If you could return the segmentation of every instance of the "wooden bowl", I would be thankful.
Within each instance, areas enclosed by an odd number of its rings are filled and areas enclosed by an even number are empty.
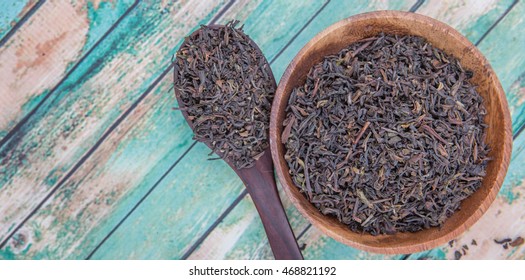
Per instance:
[[[336,23],[315,36],[297,55],[289,65],[280,81],[272,107],[270,130],[270,144],[277,175],[286,193],[297,208],[311,223],[327,235],[338,241],[356,248],[376,253],[391,254],[400,254],[411,253],[430,249],[454,239],[477,221],[489,207],[495,198],[502,184],[509,164],[512,146],[512,132],[510,115],[505,95],[496,75],[486,59],[472,43],[458,32],[449,26],[432,18],[412,13],[392,11],[380,11],[357,15]],[[455,212],[444,224],[441,228],[432,228],[413,233],[402,233],[374,236],[366,233],[362,234],[353,232],[335,218],[322,215],[301,193],[292,181],[287,163],[284,159],[285,148],[281,141],[286,106],[293,88],[304,84],[307,74],[312,67],[328,55],[335,54],[355,41],[376,35],[381,32],[404,35],[416,35],[424,38],[434,46],[459,59],[463,68],[472,70],[474,75],[470,82],[476,85],[488,112],[485,121],[488,125],[486,142],[492,148],[489,155],[492,159],[487,166],[487,173],[480,188],[472,195],[461,203],[461,209]]]

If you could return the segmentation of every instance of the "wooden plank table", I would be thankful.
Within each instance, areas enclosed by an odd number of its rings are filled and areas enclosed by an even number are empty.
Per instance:
[[[226,22],[237,18],[245,24],[244,31],[260,45],[278,80],[288,64],[303,45],[317,33],[338,20],[367,11],[389,9],[410,11],[434,17],[456,28],[477,46],[492,64],[500,79],[507,95],[512,115],[515,141],[511,165],[505,182],[495,202],[481,220],[455,241],[429,251],[410,255],[381,255],[364,252],[343,245],[324,235],[306,221],[283,194],[282,199],[306,259],[452,259],[456,250],[469,245],[462,259],[525,259],[525,246],[505,249],[492,240],[525,235],[525,171],[521,166],[525,158],[525,90],[525,1],[510,0],[462,1],[417,0],[395,1],[345,1],[341,0],[307,1],[265,0],[99,1],[42,1],[26,0],[3,4],[0,12],[0,259],[273,259],[259,216],[241,182],[224,162],[207,160],[209,148],[192,140],[192,133],[175,106],[169,65],[172,57],[185,36],[202,24]]]

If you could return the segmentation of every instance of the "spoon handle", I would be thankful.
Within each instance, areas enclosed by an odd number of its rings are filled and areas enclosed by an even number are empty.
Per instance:
[[[275,258],[278,260],[302,260],[303,258],[281,202],[278,192],[273,172],[273,165],[270,151],[268,148],[260,159],[258,159],[254,167],[245,169],[238,170],[238,173],[243,181],[259,213]]]

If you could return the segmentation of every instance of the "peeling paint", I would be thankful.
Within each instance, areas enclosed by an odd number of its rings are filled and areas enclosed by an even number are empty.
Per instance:
[[[7,3],[2,3],[2,8],[0,11],[0,38],[3,38],[11,29],[13,27],[35,6],[38,1],[36,0],[26,0],[24,1],[11,1]]]

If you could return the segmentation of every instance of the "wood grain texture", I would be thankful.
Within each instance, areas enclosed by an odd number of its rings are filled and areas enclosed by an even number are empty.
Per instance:
[[[515,0],[488,0],[484,1],[468,0],[455,1],[451,0],[426,0],[423,4],[417,11],[417,13],[429,16],[435,18],[452,26],[466,37],[473,43],[477,43],[485,33],[495,22],[512,4]]]
[[[404,255],[386,255],[368,252],[354,249],[355,250],[348,250],[348,247],[325,235],[317,228],[312,226],[305,234],[300,242],[304,243],[306,247],[303,253],[306,259],[317,259],[336,260],[341,259],[364,260],[393,260],[402,258]]]
[[[0,11],[0,39],[7,35],[7,34],[24,16],[28,14],[31,9],[38,3],[38,0],[27,0],[23,1],[12,1],[8,3],[2,3],[2,8]]]
[[[508,6],[510,6],[510,3],[492,3],[492,6],[485,2],[488,6],[481,8],[477,11],[482,14],[470,13],[472,3],[460,3],[459,7],[452,5],[448,7],[454,7],[454,12],[442,13],[440,9],[432,9],[437,4],[433,1],[426,1],[423,5],[417,12],[442,20],[453,27],[458,28],[462,33],[467,35],[470,40],[474,42],[480,37],[475,34],[482,34],[487,31],[490,27],[499,17]],[[476,25],[470,24],[473,20],[486,23],[482,25]],[[440,17],[440,14],[446,14],[447,18]],[[458,13],[462,16],[455,16],[454,13]],[[496,69],[496,71],[502,70],[504,69]],[[473,29],[478,29],[475,31],[471,30]],[[475,4],[481,4],[480,2]]]
[[[63,188],[18,232],[0,254],[0,258],[84,258],[122,219],[130,210],[157,182],[191,144],[191,133],[179,114],[170,110],[172,99],[162,97],[162,91],[171,83],[166,77],[141,104],[103,143],[98,152],[64,184]],[[160,256],[164,258],[179,257],[197,240],[195,236],[202,234],[229,205],[242,189],[242,184],[227,179],[233,175],[215,166],[204,170],[213,174],[193,183],[198,175],[178,176],[211,163],[204,160],[209,151],[205,148],[196,146],[180,163],[191,157],[200,157],[204,165],[199,161],[195,167],[190,163],[176,171],[172,170],[164,180],[171,181],[165,185],[159,184],[154,192],[168,193],[181,186],[190,191],[177,193],[192,201],[205,200],[203,215],[212,215],[210,219],[195,216],[194,222],[183,218],[184,209],[173,207],[176,217],[172,219],[169,211],[150,211],[149,208],[161,208],[174,202],[156,195],[148,205],[137,208],[133,222],[126,225],[116,233],[122,242],[108,241],[93,258],[135,258]],[[209,236],[190,258],[272,258],[262,227],[250,200],[247,196]],[[508,94],[516,131],[516,121],[521,121],[524,86],[523,55],[519,55],[523,48],[521,16],[524,12],[522,7],[520,14],[511,13],[502,22],[503,28],[497,27],[485,41],[494,36],[494,49],[501,48],[498,55],[504,59],[497,68],[493,59],[498,61],[498,56],[488,57],[500,77],[503,70],[509,77],[510,91],[504,86]],[[448,2],[447,9],[454,10],[454,14],[447,14],[431,8],[441,1],[426,0],[421,8],[426,14],[438,13],[448,18],[451,25],[461,22],[461,32],[467,35],[471,41],[477,40],[496,19],[509,1],[459,2]],[[80,129],[94,131],[95,135],[86,137],[66,136],[69,151],[47,158],[46,154],[53,155],[52,143],[46,148],[36,148],[40,153],[32,159],[31,165],[41,169],[47,164],[57,165],[55,161],[63,156],[69,157],[55,169],[46,169],[56,172],[56,176],[44,176],[28,182],[32,187],[50,190],[98,138],[122,110],[117,110],[99,126]],[[413,2],[401,2],[389,3],[381,1],[353,3],[348,9],[341,9],[343,2],[331,1],[323,11],[294,41],[277,59],[272,67],[279,78],[281,74],[276,69],[284,69],[295,54],[313,35],[338,19],[342,14],[370,9],[409,7]],[[255,13],[267,18],[268,24],[254,31],[260,34],[254,40],[265,43],[263,50],[266,54],[279,53],[272,40],[274,23],[292,20],[300,21],[294,11],[280,11],[287,14],[281,20],[265,10],[282,10],[282,5],[247,1],[236,1],[236,5],[248,5],[246,9],[232,8],[224,15],[224,20],[238,17],[257,24]],[[299,241],[308,245],[304,251],[306,258],[383,258],[374,254],[365,253],[343,245],[321,234],[312,227]],[[117,54],[126,52],[135,56],[134,63],[140,64],[140,57],[147,57],[135,42],[135,47],[127,48],[121,47],[112,53],[99,48],[87,60],[66,82],[70,86],[58,88],[63,100],[66,90],[78,90],[73,86],[92,78],[87,73],[93,70],[100,72],[103,54],[109,54],[109,60],[113,60]],[[159,60],[144,74],[133,73],[128,76],[124,58],[122,65],[104,73],[108,77],[119,77],[116,82],[129,83],[134,79],[145,79],[142,86],[133,86],[133,95],[147,87],[161,70]],[[496,204],[501,199],[509,205],[519,205],[523,196],[523,173],[518,163],[510,166],[509,175],[514,174],[511,184],[505,183]],[[136,33],[131,32],[128,38],[124,35],[141,17],[152,25],[158,20],[161,28],[169,26],[152,11],[134,14],[135,20],[128,22],[128,27],[118,30],[122,34],[109,39],[116,46],[120,38],[128,44]],[[308,224],[288,201],[288,215],[298,235]],[[196,190],[193,185],[216,184],[221,184],[221,190],[215,199],[208,200],[207,193]],[[446,247],[419,255],[431,258],[444,258],[451,253]],[[26,150],[31,152],[41,138],[38,133],[33,133],[34,141],[29,141],[30,137],[24,138]],[[180,222],[183,225],[188,224],[192,229],[179,238],[180,231],[169,229]],[[523,252],[519,249],[506,251],[507,258],[523,258]],[[154,32],[155,27],[139,23],[137,27],[146,32]],[[88,114],[104,112],[103,105],[97,104]],[[13,172],[13,167],[6,169],[1,154],[0,172]],[[110,252],[143,243],[150,244],[114,253]],[[18,153],[20,164],[29,164],[24,153]],[[524,149],[524,141],[519,138],[514,149]],[[103,103],[108,94],[105,99],[85,99],[84,103],[94,102]],[[204,225],[199,228],[192,224],[204,218]],[[49,102],[48,108],[68,105]],[[152,252],[163,248],[166,243],[169,247],[157,255]],[[4,232],[5,226],[16,227],[14,224],[0,224],[0,230]],[[174,130],[164,129],[168,118]],[[509,212],[507,222],[520,214]],[[48,184],[38,184],[39,180],[49,178]],[[279,34],[286,33],[286,26],[280,26]],[[113,86],[109,89],[121,92],[122,87]],[[511,60],[517,68],[505,67]],[[483,42],[480,47],[484,53],[493,47],[483,48]],[[99,92],[83,89],[88,95]],[[24,194],[16,194],[6,198],[13,199]],[[285,41],[290,37],[284,36],[275,39]],[[5,184],[0,177],[0,192]],[[125,107],[130,101],[126,100],[119,104]],[[209,193],[216,191],[216,187],[206,189]],[[223,244],[228,240],[237,241],[233,244]],[[66,120],[61,123],[70,126],[72,122]],[[0,220],[12,218],[1,214]],[[148,37],[159,41],[159,35]],[[491,225],[485,225],[482,230],[490,229]],[[99,192],[89,192],[91,186]],[[27,174],[31,167],[21,170]],[[287,57],[287,61],[279,62],[282,57]],[[175,26],[180,17],[171,22]],[[176,15],[172,10],[168,10],[171,16]],[[156,223],[146,223],[150,218]],[[290,5],[302,5],[293,1]],[[45,129],[44,134],[54,130]],[[80,125],[85,126],[94,119]],[[56,148],[62,149],[58,141]],[[491,255],[479,254],[484,258]],[[453,16],[456,12],[463,16]],[[100,17],[101,22],[108,17]],[[60,122],[49,120],[51,124]],[[174,248],[175,254],[168,252]],[[61,115],[57,109],[54,114]],[[471,248],[469,254],[475,255]],[[138,229],[140,233],[132,234]],[[475,9],[469,6],[475,4]]]
[[[262,226],[249,196],[247,195],[202,243],[198,247],[188,259],[273,259],[268,243],[266,240]],[[308,259],[399,259],[404,255],[385,255],[370,253],[346,246],[323,234],[314,227],[310,228],[307,220],[301,215],[297,211],[281,189],[281,196],[284,206],[287,210],[291,225],[296,229],[295,233],[298,238],[298,242],[299,246],[304,247],[303,256]]]
[[[3,214],[0,224],[0,239],[4,239],[52,190],[64,182],[65,177],[81,165],[85,154],[94,146],[115,121],[121,117],[147,90],[150,85],[169,65],[171,56],[185,34],[197,26],[209,20],[225,2],[182,1],[184,2],[151,5],[142,1],[113,31],[75,70],[35,114],[0,150],[1,159],[0,170],[5,176],[0,177],[0,201],[6,201],[0,205],[0,210]]]
[[[89,50],[120,17],[133,4],[132,0],[119,1],[115,3],[102,2],[97,4],[86,0],[73,2],[67,1],[46,1],[17,32],[10,38],[9,43],[0,48],[0,72],[2,76],[0,83],[0,138],[5,136],[11,129],[40,103],[42,99]]]
[[[385,9],[401,9],[408,10],[416,1],[392,2],[388,3],[379,1],[372,2],[367,7],[366,3],[360,3],[364,5],[352,5],[343,10],[340,6],[345,4],[340,1],[330,1],[328,4],[310,24],[302,31],[279,57],[272,63],[272,68],[276,77],[279,78],[282,73],[276,73],[280,69],[284,69],[292,59],[300,48],[312,37],[320,31],[337,21],[358,13],[367,11]],[[264,236],[264,231],[259,226],[260,222],[251,220],[249,226],[246,225],[234,224],[230,226],[224,226],[224,224],[230,225],[232,219],[228,216],[223,224],[222,222],[217,229],[217,232],[213,231],[200,247],[195,252],[190,258],[217,259],[222,257],[229,258],[234,258],[239,257],[253,259],[271,259],[272,257],[266,243],[256,242],[252,241],[262,239],[260,238],[249,239],[241,237],[235,245],[225,244],[212,241],[220,238],[221,234],[224,234],[224,238],[228,240],[233,233],[227,228],[244,228],[249,235]],[[291,222],[295,232],[296,236],[309,224],[297,210],[291,204],[287,196],[281,196],[283,203],[287,210],[287,215]],[[340,246],[349,255],[357,255],[359,251],[347,246]],[[311,242],[303,238],[299,239],[299,245]],[[366,253],[361,256],[366,259]],[[210,244],[215,244],[216,249]],[[235,213],[239,210],[234,209]]]
[[[512,137],[510,116],[505,95],[493,70],[480,52],[464,37],[454,29],[432,18],[411,13],[390,11],[382,11],[358,15],[336,23],[314,37],[297,55],[286,70],[277,89],[272,107],[270,127],[270,144],[277,174],[286,192],[299,211],[309,219],[312,224],[331,237],[347,245],[376,253],[389,254],[406,254],[430,249],[444,243],[460,234],[477,221],[490,205],[501,187],[509,164],[512,145]],[[462,66],[474,73],[471,81],[477,88],[478,93],[482,96],[487,112],[485,123],[489,126],[486,130],[486,143],[492,148],[488,156],[492,159],[487,165],[486,174],[479,189],[461,203],[461,211],[457,211],[438,228],[430,228],[413,233],[401,232],[391,235],[373,235],[354,232],[334,218],[325,216],[308,201],[295,185],[290,176],[288,165],[284,159],[285,149],[281,138],[288,100],[293,89],[303,84],[309,70],[326,56],[335,53],[356,41],[376,35],[381,32],[421,36],[434,46],[458,58]]]
[[[197,246],[188,259],[274,259],[266,236],[250,195],[245,195],[242,199],[209,235]],[[279,193],[291,225],[297,238],[302,231],[300,227],[306,223],[305,219],[300,215],[296,215],[292,210],[294,208],[289,199],[286,199],[284,192],[279,184]],[[301,239],[297,239],[300,247],[302,245]]]
[[[416,0],[392,1],[384,1],[380,0],[368,1],[358,1],[354,2],[350,5],[347,1],[341,0],[333,0],[328,3],[326,8],[316,17],[314,21],[303,30],[289,47],[285,49],[283,53],[272,65],[272,69],[278,83],[279,81],[289,63],[297,53],[311,38],[324,29],[334,23],[347,17],[360,13],[378,10],[399,10],[408,11],[416,2]]]
[[[151,116],[143,122],[150,125],[139,126],[130,132],[129,139],[121,135],[109,137],[94,156],[93,161],[86,162],[80,170],[67,182],[35,216],[37,218],[28,221],[28,235],[32,242],[24,248],[31,248],[31,250],[14,250],[10,243],[4,251],[4,256],[19,258],[83,258],[101,241],[130,209],[155,183],[178,157],[191,146],[191,133],[188,127],[177,125],[183,122],[182,116],[178,114],[178,121],[166,125],[165,120],[174,113],[170,108],[175,105],[173,92],[166,92],[167,96],[146,102],[149,104],[159,102],[166,105],[161,107],[141,106],[136,109],[140,111],[150,111]],[[218,194],[223,202],[207,204],[202,207],[210,207],[210,212],[203,211],[203,215],[210,215],[210,223],[214,222],[211,213],[221,213],[216,209],[224,202],[226,206],[232,201]],[[105,200],[104,197],[113,193],[114,197],[109,198],[110,205],[85,211],[85,215],[77,218],[69,213],[80,213],[89,206]],[[245,29],[250,31],[251,37],[257,40],[269,35],[257,28],[257,21],[251,25],[246,25]],[[106,189],[103,193],[90,196],[81,190],[92,186]],[[79,228],[67,236],[62,233],[69,228],[69,223],[62,223],[63,219],[75,221]],[[228,21],[230,16],[235,16],[234,10],[246,11],[246,6],[233,6],[222,20]],[[273,2],[282,7],[277,9],[272,5],[273,12],[280,10],[284,16],[299,6],[293,6],[288,9],[282,8],[283,2]],[[124,126],[126,132],[139,118],[133,113],[130,121],[123,122],[119,127]],[[229,183],[220,191],[230,195],[231,186],[241,188],[240,183]],[[284,35],[275,42],[284,46],[293,34]],[[319,5],[309,5],[305,2],[306,13],[312,13]],[[184,188],[190,188],[194,183],[194,177],[187,178]],[[190,238],[198,237],[198,232],[183,233]],[[131,175],[121,176],[121,173],[137,175],[136,181],[131,180]],[[269,4],[257,6],[257,9],[269,9]],[[57,220],[53,223],[47,225],[42,219]],[[166,77],[161,83],[170,84],[172,80]],[[228,181],[231,173],[220,173]],[[204,151],[199,157],[204,160],[208,152]],[[172,129],[157,129],[162,126],[174,127]],[[290,30],[282,29],[281,33],[285,34]],[[65,206],[64,201],[74,201]],[[32,236],[40,236],[38,242]],[[147,165],[140,157],[147,159]],[[214,181],[213,179],[205,177],[204,179]],[[108,157],[114,159],[108,162]],[[60,198],[66,193],[66,198]],[[16,235],[10,242],[15,241]],[[51,226],[53,230],[46,230]],[[128,173],[123,170],[133,171]]]
[[[510,4],[510,1],[494,3],[475,3],[484,6],[479,9],[480,13],[470,13],[470,2],[466,3],[459,3],[458,7],[454,8],[454,13],[447,15],[449,19],[440,18],[439,14],[444,14],[438,9],[432,9],[433,5],[440,4],[435,1],[426,1],[418,12],[440,19],[457,28],[473,42],[479,39],[490,27],[499,17]],[[302,252],[307,259],[314,258],[335,258],[343,259],[362,258],[366,259],[377,258],[378,255],[364,252],[345,246],[330,238],[325,236],[310,239],[311,235],[307,232],[299,241],[299,244],[307,243],[306,250]],[[221,254],[216,254],[216,248],[210,244],[219,244],[216,242],[206,240],[191,258],[209,258],[213,259],[223,257],[230,258],[231,255],[246,256],[250,254],[245,252],[253,252],[252,258],[271,258],[271,255],[264,255],[264,250],[260,249],[261,244],[241,238],[235,246],[225,245],[221,244],[216,246],[219,248],[229,247],[229,251],[226,253],[220,249],[217,251]],[[246,227],[246,232],[252,235],[257,225],[249,226],[232,224],[228,222],[229,227],[225,227],[220,223],[218,233],[212,232],[209,238],[216,240],[220,239],[223,233],[226,240],[231,237],[228,228],[233,228]],[[293,221],[296,218],[302,219],[303,223],[295,225],[296,234],[309,223],[292,207],[288,209],[288,215]],[[302,34],[296,39],[306,42],[317,33],[316,31],[308,33],[310,26],[303,31],[305,39]],[[327,18],[323,11],[318,18],[320,21]],[[326,9],[327,14],[334,15],[334,11],[330,11],[330,4]],[[283,204],[290,205],[287,197],[283,197]],[[395,258],[399,258],[403,255],[394,255],[388,257]],[[476,21],[484,23],[482,25],[478,24],[471,24]],[[317,24],[317,20],[312,22],[313,28]],[[462,16],[454,16],[455,12]],[[334,251],[333,256],[330,257],[331,251]],[[259,234],[261,234],[261,228],[259,228]],[[324,27],[320,26],[321,31]],[[276,64],[280,61],[277,59]],[[225,220],[229,220],[228,216]]]
[[[212,259],[216,260],[227,259],[274,259],[265,233],[262,229],[261,219],[258,216],[252,200],[250,196],[246,195],[241,200],[224,219],[188,257],[188,259]],[[293,215],[287,210],[288,218],[292,227],[297,229],[300,224],[304,224],[304,220],[302,216],[298,215]],[[284,208],[288,210],[294,207],[287,200],[282,200]],[[285,195],[279,186],[281,200]],[[296,238],[301,232],[295,230]],[[301,246],[300,239],[299,240],[299,246]]]
[[[525,13],[525,3],[520,0],[509,13],[488,36],[485,40],[480,43],[479,48],[486,56],[495,69],[499,70],[497,73],[508,98],[513,124],[513,131],[517,132],[519,128],[525,125],[525,96],[523,88],[525,73],[525,56],[522,54],[525,49],[525,38],[524,34],[525,20],[523,16]]]
[[[192,209],[179,205],[176,211],[185,213],[185,215],[192,216],[196,219],[206,219],[198,228],[185,229],[181,221],[182,217],[173,218],[164,223],[157,223],[152,226],[156,229],[149,234],[157,240],[167,240],[171,238],[170,232],[176,231],[179,239],[188,241],[180,251],[158,248],[155,255],[172,258],[180,258],[219,216],[222,211],[228,207],[244,187],[238,178],[229,185],[221,185],[217,184],[213,193],[204,188],[200,189],[194,185],[216,184],[214,181],[234,176],[232,172],[220,172],[213,172],[213,176],[194,176],[177,182],[180,191],[192,189],[186,197],[192,200],[204,199],[210,194],[219,198],[213,203],[209,203],[199,208]],[[261,3],[244,21],[245,25],[244,30],[260,46],[263,51],[268,43],[264,43],[265,37],[270,35],[266,29],[273,22],[273,18],[268,17],[255,21],[250,19],[253,15],[260,15],[262,11],[269,10],[276,16],[286,16],[298,11],[305,15],[312,15],[322,4],[314,1],[299,3],[292,5],[285,1],[271,1],[270,4],[266,2]],[[131,239],[135,239],[135,229],[138,223],[142,224],[155,210],[148,206],[152,199],[148,197],[140,207],[141,211],[135,211],[95,254],[92,258],[114,258],[115,253],[124,258],[142,258],[138,254],[145,256],[150,253],[144,248],[139,248],[136,252],[130,253],[134,249],[119,242],[118,234],[125,234]],[[285,27],[274,29],[276,40],[270,43],[284,46],[300,28],[302,24],[289,24],[294,27],[290,30]],[[194,150],[201,144],[197,144],[183,160],[177,165],[175,169],[189,161],[194,161],[193,157],[206,158],[209,150],[194,155]],[[168,197],[169,185],[163,181],[155,191],[161,193],[161,197]],[[305,23],[309,17],[297,17],[293,19]],[[227,22],[230,18],[224,17],[220,22]],[[168,199],[158,203],[171,203]],[[219,161],[213,161],[212,164],[219,164]],[[268,59],[272,59],[271,54]],[[165,214],[169,215],[170,211]]]
[[[40,210],[21,228],[2,252],[3,258],[32,259],[79,259],[86,258],[111,230],[126,214],[134,204],[144,196],[169,167],[175,159],[179,158],[191,143],[191,131],[173,108],[176,98],[171,94],[172,76],[168,75],[163,80],[107,139],[104,143]],[[156,145],[160,138],[163,143],[177,143],[177,145]],[[20,245],[15,241],[21,239],[28,240]],[[168,126],[172,129],[164,129]]]
[[[255,163],[255,167],[237,170],[233,168],[235,172],[239,175],[258,212],[265,231],[268,242],[272,250],[273,255],[276,260],[302,260],[304,259],[301,253],[295,236],[293,232],[280,199],[274,175],[274,168],[271,155],[271,150],[267,148],[264,153]]]
[[[185,161],[178,163],[175,167],[159,184],[156,188],[130,216],[93,255],[91,259],[180,259],[188,249],[199,237],[214,221],[221,212],[225,210],[228,206],[243,189],[242,183],[230,167],[224,161],[208,161],[206,155],[211,151],[203,144],[198,143],[188,154]],[[193,182],[188,186],[183,183],[188,181]],[[226,174],[218,178],[215,174]]]
[[[253,202],[249,196],[245,196],[242,200],[214,231],[206,238],[188,258],[194,260],[204,259],[209,260],[240,259],[274,259],[264,232],[260,230],[263,226],[258,216]],[[290,221],[293,227],[293,221]]]

